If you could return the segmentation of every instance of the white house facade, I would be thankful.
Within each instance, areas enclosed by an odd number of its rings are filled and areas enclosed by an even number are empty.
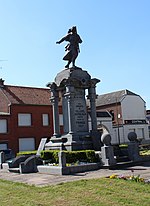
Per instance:
[[[121,103],[121,108],[122,112],[121,117],[122,115],[122,127],[120,124],[120,141],[121,143],[128,142],[128,138],[127,137],[129,132],[135,132],[137,135],[138,140],[143,141],[150,140],[149,135],[148,129],[148,125],[146,119],[146,114],[145,103],[143,99],[138,95],[126,95],[122,98]]]
[[[148,127],[148,125],[146,117],[146,112],[145,101],[138,95],[128,90],[123,90],[115,92],[114,92],[98,96],[97,105],[97,110],[103,110],[105,109],[111,113],[113,118],[113,122],[112,126],[113,130],[112,135],[112,144],[122,144],[127,143],[129,142],[128,138],[128,134],[133,131],[137,134],[138,140],[143,142],[150,142],[149,132]]]

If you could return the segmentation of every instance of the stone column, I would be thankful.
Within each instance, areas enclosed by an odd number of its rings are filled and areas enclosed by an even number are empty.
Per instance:
[[[91,120],[91,124],[92,130],[90,131],[92,139],[94,149],[97,151],[100,151],[101,148],[100,133],[97,129],[97,122],[96,105],[96,97],[97,99],[96,90],[96,84],[101,81],[97,79],[91,79],[90,84],[90,86],[88,90],[88,98],[90,101],[90,110]]]
[[[96,106],[96,97],[97,99],[96,90],[96,84],[101,80],[95,79],[91,79],[91,84],[89,89],[88,90],[88,98],[90,101],[90,108],[91,122],[92,130],[95,131],[97,130],[97,121]]]
[[[53,109],[53,120],[54,132],[53,136],[60,136],[60,132],[59,119],[59,109],[58,105],[59,99],[59,95],[57,89],[57,87],[55,83],[50,84],[48,85],[50,88],[51,95],[50,99]]]
[[[72,134],[74,133],[74,114],[73,116],[74,112],[74,100],[73,102],[74,98],[74,87],[69,85],[67,85],[66,88],[66,93],[65,95],[67,99],[67,103],[66,107],[67,105],[68,117],[68,125],[69,133]]]
[[[68,122],[68,108],[67,104],[68,106],[67,97],[63,95],[65,95],[64,91],[62,94],[62,103],[63,117],[63,122],[64,132],[66,135],[69,131]]]

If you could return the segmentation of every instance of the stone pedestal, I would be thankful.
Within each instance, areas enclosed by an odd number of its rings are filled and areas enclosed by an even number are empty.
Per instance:
[[[101,153],[102,161],[104,166],[111,166],[116,165],[116,160],[114,158],[114,154],[113,147],[111,146],[106,146],[106,145],[101,148]]]
[[[59,159],[59,166],[62,167],[66,167],[66,156],[65,152],[61,151],[58,153]]]
[[[101,147],[101,156],[103,164],[103,165],[107,167],[116,165],[116,160],[114,158],[114,153],[113,146],[111,146],[111,137],[109,133],[104,133],[101,138],[102,141],[104,145],[105,146]]]
[[[141,159],[139,153],[139,143],[135,142],[130,142],[128,145],[128,158],[132,161],[137,162],[135,161],[140,161]]]
[[[71,150],[93,149],[93,142],[91,137],[91,133],[89,132],[88,123],[88,115],[85,94],[85,90],[88,89],[88,98],[90,99],[91,111],[92,129],[96,134],[97,130],[96,108],[95,103],[96,93],[95,89],[96,85],[99,81],[98,79],[92,79],[88,72],[81,69],[82,68],[75,67],[71,68],[65,69],[58,73],[54,82],[47,84],[50,88],[51,94],[51,98],[50,98],[53,108],[54,133],[49,142],[45,145],[45,149],[60,149],[63,143],[62,149]],[[59,117],[58,108],[59,100],[62,105],[64,133],[60,135],[59,124]]]
[[[0,152],[0,169],[2,169],[2,165],[5,161],[5,156],[4,152]]]
[[[139,153],[139,143],[137,141],[137,134],[135,132],[131,132],[128,134],[128,138],[130,141],[128,145],[128,158],[132,161],[137,162],[135,161],[140,161],[141,159]]]

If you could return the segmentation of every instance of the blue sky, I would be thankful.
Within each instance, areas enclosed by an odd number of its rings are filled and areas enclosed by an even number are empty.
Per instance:
[[[40,87],[44,87],[49,82],[53,81],[57,73],[61,71],[66,63],[61,59],[64,55],[64,50],[65,42],[57,46],[55,42],[65,35],[70,27],[76,25],[83,42],[80,47],[81,52],[77,58],[76,65],[88,71],[92,77],[102,80],[97,86],[97,93],[102,94],[120,90],[127,89],[140,95],[146,102],[147,109],[150,109],[150,94],[148,86],[148,81],[150,81],[150,77],[149,73],[150,69],[150,0],[75,0],[77,1],[66,0],[0,0],[0,60],[8,60],[6,61],[0,61],[0,78],[5,79],[5,84],[14,85]]]

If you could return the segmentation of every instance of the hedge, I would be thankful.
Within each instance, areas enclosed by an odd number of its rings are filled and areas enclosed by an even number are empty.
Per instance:
[[[78,161],[81,162],[97,162],[97,159],[95,155],[95,151],[93,150],[84,150],[82,151],[64,151],[66,154],[66,162],[69,163],[74,163]],[[41,152],[41,158],[44,160],[50,160],[50,162],[57,163],[58,163],[58,156],[59,150],[46,150]]]
[[[93,150],[81,150],[79,151],[64,151],[66,154],[66,162],[69,163],[75,163],[79,161],[80,162],[97,162],[97,157],[96,159],[95,151]],[[40,156],[43,160],[47,160],[52,163],[57,163],[59,162],[58,153],[61,151],[59,150],[44,150],[42,151],[41,152]],[[36,152],[38,151],[24,151],[26,152],[21,152],[17,153],[17,156],[22,155],[36,155]]]
[[[58,163],[59,161],[58,156],[59,150],[45,150],[41,151],[41,158],[44,160],[48,160],[53,163]]]
[[[37,151],[24,151],[17,153],[17,156],[26,155],[36,155]]]

